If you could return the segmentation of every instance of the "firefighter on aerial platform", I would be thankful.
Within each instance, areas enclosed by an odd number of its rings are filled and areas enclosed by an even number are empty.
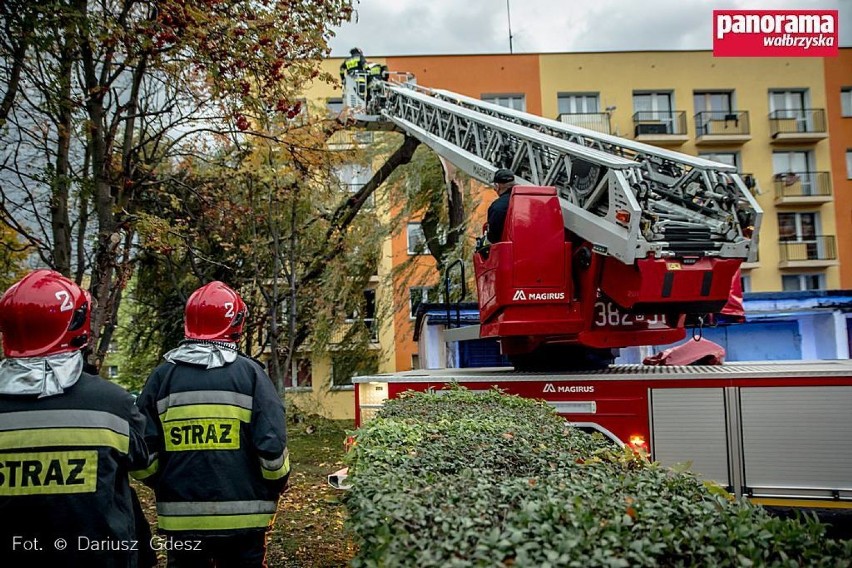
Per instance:
[[[132,470],[149,466],[149,455],[144,441],[145,421],[127,390],[84,370],[85,363],[82,351],[90,341],[91,296],[71,280],[52,270],[35,270],[7,290],[0,300],[0,328],[5,358],[0,365],[0,537],[0,556],[3,566],[136,567],[138,534],[128,473]]]
[[[362,98],[366,98],[367,88],[367,62],[360,48],[354,47],[350,51],[350,56],[343,61],[340,66],[340,73],[341,83],[345,84],[345,79],[347,75],[353,77],[357,84],[358,95]]]
[[[375,62],[368,62],[366,66],[367,91],[368,95],[367,100],[368,107],[375,107],[381,104],[381,97],[382,93],[381,84],[382,81],[387,81],[389,77],[389,71],[387,65],[382,64]]]
[[[290,471],[284,408],[271,380],[259,363],[239,352],[237,346],[247,318],[247,308],[240,295],[218,280],[201,287],[190,296],[185,308],[185,341],[164,356],[166,361],[151,374],[136,403],[150,420],[146,438],[151,451],[158,453],[158,461],[141,478],[156,490],[159,531],[182,540],[199,540],[199,550],[169,550],[169,567],[224,566],[265,567],[266,534],[274,519],[280,494],[286,486]]]
[[[514,173],[508,169],[503,168],[497,170],[494,175],[493,180],[494,188],[498,196],[496,200],[492,202],[488,209],[487,216],[487,238],[490,243],[496,243],[503,240],[502,236],[506,217],[508,210],[512,187],[516,185]]]

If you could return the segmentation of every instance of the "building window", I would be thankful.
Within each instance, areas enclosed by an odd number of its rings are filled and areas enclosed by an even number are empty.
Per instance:
[[[291,362],[291,368],[285,378],[285,387],[290,388],[312,388],[312,365],[310,359],[305,358],[301,358]]]
[[[592,94],[584,93],[561,93],[557,94],[558,114],[583,114],[596,113],[600,112],[599,97],[597,93]]]
[[[733,91],[717,91],[715,92],[694,92],[694,107],[695,113],[705,112],[718,113],[721,115],[725,113],[730,113],[733,109]]]
[[[786,111],[791,117],[795,117],[803,112],[807,107],[807,90],[771,90],[769,93],[770,112],[781,111]],[[778,116],[778,118],[787,118],[787,116]]]
[[[114,378],[118,377],[119,373],[119,367],[114,365],[110,365],[112,366],[107,366],[107,374],[108,378]]]
[[[414,370],[418,370],[420,369],[420,365],[419,354],[412,354],[411,357],[411,369]]]
[[[739,154],[736,152],[714,152],[710,153],[699,153],[698,156],[705,159],[722,163],[728,165],[736,167],[738,171],[740,167],[739,162]]]
[[[773,152],[773,174],[799,173],[804,173],[812,171],[813,156],[810,152],[804,151],[786,151],[782,152]]]
[[[773,152],[773,165],[774,181],[784,183],[785,187],[798,191],[802,195],[814,195],[819,188],[815,186],[818,178],[813,172],[813,153],[804,151],[786,151],[784,152]]]
[[[521,94],[485,94],[480,97],[482,101],[498,105],[503,107],[526,112],[525,99],[525,95]]]
[[[846,163],[847,175],[847,179],[852,179],[852,149],[847,149],[846,154]]]
[[[334,167],[332,170],[334,176],[343,188],[345,188],[350,194],[358,192],[372,177],[372,171],[370,167],[362,164],[343,164]],[[365,202],[365,207],[372,207],[374,204],[374,194],[371,194]]]
[[[331,98],[327,99],[326,106],[329,116],[333,117],[337,117],[343,110],[343,98],[336,97],[338,98]]]
[[[841,113],[843,117],[852,117],[852,87],[848,87],[841,89]]]
[[[818,233],[819,218],[817,213],[778,213],[779,240],[784,241],[814,241]]]
[[[782,276],[782,289],[785,291],[824,290],[824,275],[820,274],[786,274]]]
[[[421,303],[441,303],[443,300],[443,289],[439,286],[418,286],[409,288],[409,297],[410,317],[414,318],[416,314],[417,310]]]
[[[663,114],[670,114],[673,109],[672,96],[672,92],[634,92],[633,97],[633,102],[634,112],[647,112]]]
[[[407,250],[409,255],[416,255],[428,253],[427,241],[421,223],[414,222],[407,225],[407,240],[408,246]]]
[[[376,323],[376,290],[371,288],[363,291],[363,303],[361,308],[355,310],[346,316],[346,323],[362,322],[370,333],[370,340],[374,343],[378,342],[378,327]]]
[[[747,293],[752,291],[751,286],[751,275],[741,275],[740,279],[741,283],[741,288],[743,293]]]
[[[344,354],[332,354],[332,387],[348,387],[352,385],[352,378],[356,376],[371,375],[378,373],[378,355],[374,353],[370,353],[366,355],[361,353],[352,355]]]
[[[682,133],[680,125],[676,123],[672,96],[672,92],[644,92],[634,91],[633,97],[634,122],[636,126],[636,134],[651,133],[658,134],[662,133],[669,134]]]

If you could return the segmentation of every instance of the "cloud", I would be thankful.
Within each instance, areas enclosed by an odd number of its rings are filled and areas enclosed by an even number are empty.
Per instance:
[[[852,21],[852,2],[844,0],[591,0],[510,0],[514,52],[544,52],[711,49],[712,10],[720,9],[839,9],[840,45],[852,46],[852,26],[844,24]],[[509,48],[506,1],[500,0],[364,0],[357,6],[358,22],[347,23],[336,30],[337,36],[331,42],[334,55],[344,56],[352,46],[360,46],[367,56],[429,54],[507,53]]]

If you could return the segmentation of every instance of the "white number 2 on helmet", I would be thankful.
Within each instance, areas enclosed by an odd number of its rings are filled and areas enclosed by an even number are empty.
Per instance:
[[[73,309],[73,304],[71,300],[70,294],[64,290],[60,290],[55,293],[55,298],[61,302],[60,308],[60,312],[69,311]]]
[[[234,309],[234,303],[230,302],[225,302],[224,305],[226,308],[226,312],[225,317],[229,318],[233,318],[235,314]]]

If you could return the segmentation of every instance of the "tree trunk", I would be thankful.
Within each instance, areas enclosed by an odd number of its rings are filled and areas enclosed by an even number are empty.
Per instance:
[[[71,276],[71,233],[68,207],[70,186],[70,164],[69,159],[72,134],[73,103],[71,97],[73,65],[75,52],[76,36],[73,23],[66,21],[62,27],[64,31],[64,40],[61,44],[59,58],[58,96],[57,147],[56,168],[50,203],[51,223],[53,242],[52,256],[54,269],[66,276]]]

